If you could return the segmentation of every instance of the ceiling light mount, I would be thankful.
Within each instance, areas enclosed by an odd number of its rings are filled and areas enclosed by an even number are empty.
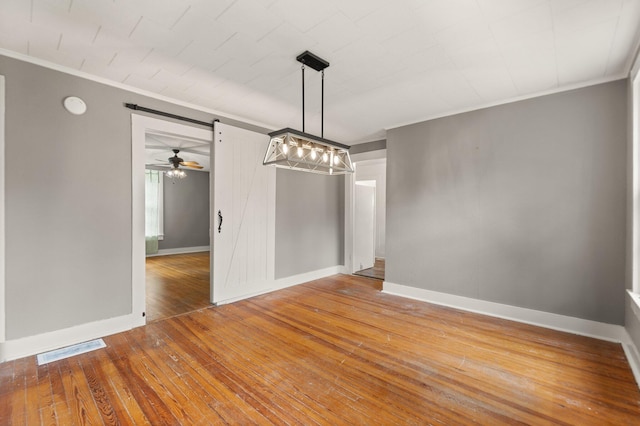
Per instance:
[[[353,173],[353,166],[349,154],[350,146],[325,139],[323,134],[324,126],[324,71],[330,63],[307,50],[295,58],[302,63],[302,132],[290,128],[286,128],[269,133],[270,140],[263,164],[295,170],[328,175]],[[321,122],[321,137],[305,133],[305,93],[304,72],[306,66],[322,73]]]
[[[312,68],[317,71],[321,71],[328,67],[329,67],[330,63],[314,54],[308,51],[306,51],[296,57],[296,60],[304,65]]]

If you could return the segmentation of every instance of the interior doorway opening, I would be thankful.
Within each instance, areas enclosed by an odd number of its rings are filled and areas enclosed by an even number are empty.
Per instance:
[[[351,194],[353,201],[352,241],[351,272],[358,275],[381,280],[385,280],[385,241],[386,187],[386,157],[368,160],[356,161]]]
[[[150,322],[201,309],[210,305],[210,232],[210,142],[184,137],[176,137],[147,131],[145,138],[145,224],[146,259],[145,266],[146,306],[146,321]]]
[[[149,117],[132,114],[132,307],[134,315],[139,318],[139,325],[203,308],[211,304],[212,274],[210,250],[213,246],[211,240],[211,212],[212,177],[210,172],[212,131]],[[150,170],[155,170],[156,180],[162,180],[164,188],[163,192],[164,228],[153,235],[150,244],[146,224],[147,217],[146,182]],[[178,149],[182,161],[179,167],[188,174],[185,179],[167,178],[164,172],[172,167],[169,158],[175,155],[174,149]],[[199,167],[186,167],[182,164],[195,164]],[[198,212],[198,218],[192,218],[194,211]],[[195,220],[199,225],[194,229],[192,224]],[[151,245],[151,257],[146,256]]]

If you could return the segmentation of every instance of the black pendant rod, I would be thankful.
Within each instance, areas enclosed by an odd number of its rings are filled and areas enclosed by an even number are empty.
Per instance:
[[[302,131],[305,132],[305,71],[304,73],[305,69],[304,63],[301,68],[302,74]]]
[[[171,118],[196,124],[208,127],[213,129],[214,123],[219,121],[218,119],[214,119],[213,122],[207,122],[186,117],[153,109],[152,109],[137,105],[138,104],[125,103],[125,107],[131,109],[150,113]]]
[[[323,133],[324,111],[324,68],[321,72],[321,135],[322,139],[324,137]]]
[[[305,132],[305,91],[304,76],[305,64],[317,71],[321,71],[322,75],[322,89],[321,122],[321,136],[323,139],[324,98],[324,69],[331,65],[327,61],[319,57],[308,51],[306,51],[296,57],[298,62],[302,63],[302,110],[303,120],[302,131]]]

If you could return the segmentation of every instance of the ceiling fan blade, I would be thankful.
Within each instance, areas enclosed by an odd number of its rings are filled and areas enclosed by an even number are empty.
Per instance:
[[[171,167],[171,166],[165,163],[161,163],[163,164],[145,164],[146,166],[161,167]]]
[[[199,163],[195,161],[184,161],[180,163],[180,165],[187,166],[195,166],[199,165]]]
[[[183,164],[184,167],[195,169],[203,169],[204,167],[199,165],[195,165]]]

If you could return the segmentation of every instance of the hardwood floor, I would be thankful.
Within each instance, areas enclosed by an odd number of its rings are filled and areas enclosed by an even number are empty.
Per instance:
[[[374,262],[374,267],[361,270],[354,273],[356,275],[377,279],[384,280],[385,276],[385,259],[380,258],[376,258]]]
[[[31,357],[0,364],[0,424],[28,425],[39,424],[169,424],[200,425],[218,424],[383,425],[469,424],[638,425],[640,420],[640,393],[620,345],[452,309],[379,293],[380,281],[345,275],[339,275],[231,304],[209,308],[155,322],[147,326],[105,338],[107,348],[41,366]]]
[[[146,258],[146,314],[148,323],[210,306],[210,266],[209,262],[210,256],[209,252],[194,253],[151,257]]]

